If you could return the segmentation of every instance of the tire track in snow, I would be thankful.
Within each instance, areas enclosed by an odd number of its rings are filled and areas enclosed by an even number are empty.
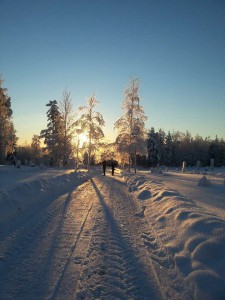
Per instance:
[[[82,262],[84,258],[85,252],[85,247],[88,243],[90,236],[88,233],[93,226],[94,220],[93,216],[90,217],[93,207],[93,203],[91,203],[89,208],[86,214],[83,219],[83,221],[81,225],[80,230],[77,236],[74,244],[71,249],[71,253],[66,263],[58,281],[52,294],[48,299],[62,299],[66,297],[70,298],[75,293],[78,279],[81,271]],[[87,223],[89,217],[90,221]]]
[[[75,299],[164,299],[161,291],[151,263],[142,242],[142,240],[136,227],[137,225],[130,206],[126,191],[126,185],[115,178],[111,179],[106,177],[101,180],[97,177],[91,180],[99,200],[99,213],[95,223],[94,232],[89,245],[89,249],[83,267]]]
[[[83,231],[85,230],[83,236],[88,239],[90,235],[91,224],[85,227],[87,216],[92,210],[91,202],[87,201],[85,195],[90,192],[86,190],[87,182],[75,190],[75,193],[64,195],[52,200],[49,206],[40,207],[34,212],[34,216],[25,222],[26,218],[22,220],[18,230],[11,230],[11,234],[2,241],[1,255],[3,259],[0,266],[1,275],[0,284],[0,299],[48,299],[54,292],[55,288],[62,277],[63,272],[66,274],[65,270],[69,270],[68,265],[69,258],[76,258],[71,254],[81,252],[81,248],[78,252],[74,251],[78,248],[78,240],[81,239]],[[72,285],[76,283],[72,281],[69,287],[67,285],[67,293],[70,293]],[[79,266],[79,256],[73,266]],[[61,284],[57,291],[65,291]]]

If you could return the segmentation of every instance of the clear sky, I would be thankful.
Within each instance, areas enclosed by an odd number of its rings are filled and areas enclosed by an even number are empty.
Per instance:
[[[71,94],[74,110],[85,103],[87,98],[94,93],[101,103],[97,109],[104,117],[106,123],[105,130],[106,137],[113,133],[114,123],[122,114],[123,93],[131,78],[140,78],[140,91],[141,103],[148,118],[146,128],[164,129],[166,132],[176,130],[184,131],[189,130],[193,136],[199,134],[204,137],[225,137],[225,0],[73,0],[1,0],[0,11],[0,35],[1,39],[0,56],[0,73],[5,80],[3,84],[12,100],[13,118],[19,141],[30,141],[34,133],[38,134],[47,127],[46,104],[51,100],[60,100],[65,87]]]

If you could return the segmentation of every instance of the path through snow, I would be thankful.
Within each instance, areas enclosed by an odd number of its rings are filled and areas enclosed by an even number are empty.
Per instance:
[[[38,202],[32,210],[27,209],[22,210],[19,216],[10,221],[0,232],[0,270],[1,276],[0,285],[0,299],[151,299],[164,299],[163,292],[154,269],[148,252],[145,247],[142,230],[144,230],[144,223],[141,218],[135,215],[135,206],[128,197],[126,184],[120,176],[112,177],[98,175],[90,179],[75,189],[57,197]],[[148,243],[152,242],[150,237]]]
[[[185,196],[186,189],[185,184],[182,188],[183,195],[172,189],[172,180],[165,185],[161,179],[170,177],[149,178],[147,175],[121,174],[102,176],[97,169],[89,175],[84,171],[59,173],[59,176],[46,173],[43,179],[38,175],[20,185],[16,184],[10,189],[0,189],[0,299],[41,299],[58,299],[62,300],[79,299],[152,299],[215,300],[224,299],[225,285],[224,275],[225,255],[225,219],[214,215]],[[215,189],[213,185],[211,190],[212,196]],[[186,185],[189,181],[183,180]]]

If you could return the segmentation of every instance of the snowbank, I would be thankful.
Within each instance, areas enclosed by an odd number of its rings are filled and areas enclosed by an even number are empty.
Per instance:
[[[193,201],[184,197],[176,191],[167,189],[162,182],[155,180],[147,181],[145,176],[131,175],[126,175],[125,178],[127,182],[129,191],[134,192],[142,208],[139,217],[144,216],[157,234],[157,237],[167,249],[173,258],[177,268],[184,278],[187,285],[195,290],[195,299],[224,299],[225,295],[225,277],[224,273],[225,263],[225,220],[205,211],[202,207],[198,207]]]
[[[54,170],[54,174],[55,175],[51,175],[53,172],[45,171],[45,175],[41,171],[41,177],[37,176],[37,170],[31,170],[31,172],[24,182],[17,184],[16,183],[12,184],[12,188],[9,188],[8,186],[0,188],[0,227],[7,221],[15,217],[19,214],[26,209],[33,209],[43,201],[50,201],[56,197],[61,195],[72,190],[79,185],[89,178],[88,172],[82,171],[72,171],[68,172],[67,170]],[[11,181],[8,177],[8,181],[13,183],[13,174],[19,170],[15,170],[8,168],[4,168],[4,171],[0,175],[10,172],[11,176]],[[19,174],[24,177],[24,174]],[[35,176],[31,176],[35,174]]]

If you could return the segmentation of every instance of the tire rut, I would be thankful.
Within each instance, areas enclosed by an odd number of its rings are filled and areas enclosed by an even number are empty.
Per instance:
[[[89,247],[83,266],[75,297],[75,299],[164,299],[161,291],[150,260],[143,245],[142,240],[136,227],[137,225],[130,206],[126,191],[126,185],[116,179],[111,179],[105,178],[104,186],[99,179],[96,177],[91,181],[99,200],[99,204],[98,215],[95,223],[93,235],[90,240]]]
[[[83,259],[82,248],[79,243],[80,239],[85,244],[90,237],[92,223],[87,224],[91,214],[94,209],[94,204],[86,199],[87,191],[86,187],[88,183],[85,183],[73,192],[61,196],[51,201],[49,205],[42,206],[35,211],[33,217],[28,219],[25,223],[26,218],[22,219],[19,228],[14,230],[11,229],[9,235],[2,239],[2,248],[0,248],[0,269],[1,273],[0,290],[0,299],[32,299],[34,295],[34,291],[40,291],[39,295],[35,295],[35,299],[50,299],[53,294],[57,300],[57,294],[71,295],[73,291],[73,287],[75,283],[75,276],[70,283],[70,286],[66,285],[64,278],[69,278],[71,268],[78,270],[80,264]]]

